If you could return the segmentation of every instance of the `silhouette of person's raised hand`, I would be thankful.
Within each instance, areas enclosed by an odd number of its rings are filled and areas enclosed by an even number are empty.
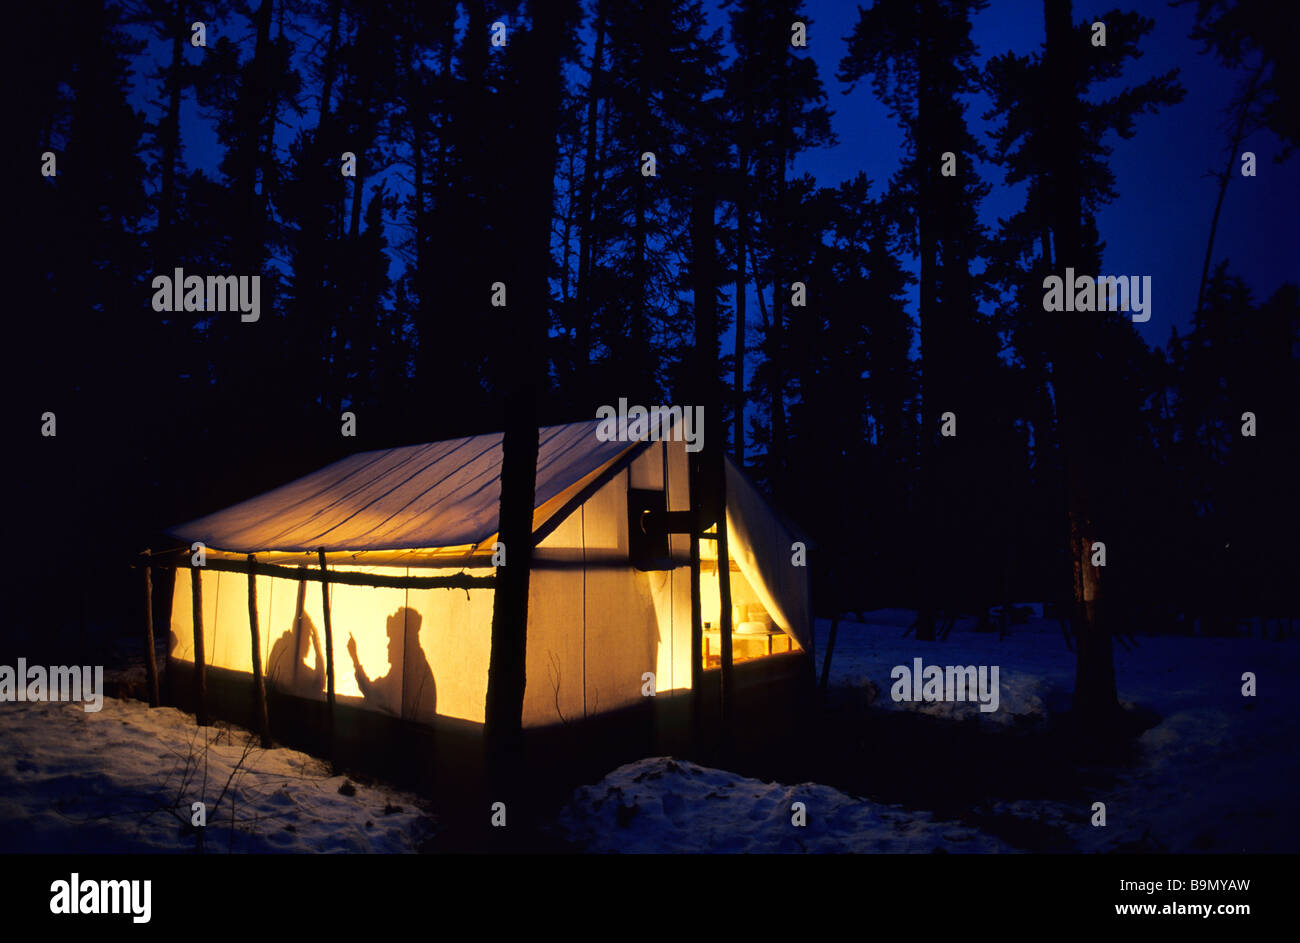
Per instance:
[[[386,674],[372,679],[367,676],[359,661],[353,635],[349,635],[347,650],[353,662],[357,685],[363,696],[373,707],[398,716],[413,718],[429,718],[436,712],[436,686],[432,672],[419,645],[419,614],[403,606],[387,618],[388,656],[389,670]],[[412,626],[408,633],[408,619]]]
[[[361,665],[358,657],[355,639],[351,632],[346,645],[346,649],[351,659],[354,666],[354,674],[359,688],[364,696],[368,696],[367,693],[370,687],[370,683]]]
[[[273,645],[268,662],[268,677],[274,685],[289,693],[304,695],[315,694],[323,690],[325,678],[324,660],[316,628],[308,616],[304,613],[301,620],[280,636]],[[315,669],[307,668],[307,656],[309,645],[315,656]]]

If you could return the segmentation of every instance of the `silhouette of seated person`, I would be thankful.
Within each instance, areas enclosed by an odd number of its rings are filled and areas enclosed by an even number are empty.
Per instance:
[[[325,685],[325,663],[316,628],[305,611],[292,627],[279,636],[272,647],[267,664],[267,678],[280,691],[294,695],[310,697],[320,693]],[[314,669],[307,666],[308,647],[314,652]]]
[[[389,672],[372,680],[367,676],[358,659],[355,640],[350,632],[347,649],[354,665],[356,682],[368,705],[407,719],[430,720],[436,711],[436,687],[433,673],[419,642],[420,614],[403,606],[387,618]]]

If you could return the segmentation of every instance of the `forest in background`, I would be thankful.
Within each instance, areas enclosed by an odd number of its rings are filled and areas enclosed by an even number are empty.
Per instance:
[[[970,35],[985,0],[879,0],[861,13],[833,76],[790,42],[799,11],[767,0],[725,0],[719,29],[699,1],[560,0],[542,5],[334,0],[216,0],[200,15],[171,0],[45,5],[19,33],[34,51],[15,96],[22,155],[56,154],[58,173],[17,187],[15,309],[6,343],[18,477],[15,541],[24,560],[7,573],[18,625],[134,624],[143,603],[127,564],[166,527],[241,500],[352,452],[499,430],[511,386],[527,374],[541,424],[590,419],[602,403],[690,403],[706,381],[724,404],[728,451],[811,541],[817,611],[904,604],[921,610],[920,634],[942,613],[1025,599],[1070,600],[1070,555],[1096,538],[1107,543],[1106,604],[1110,631],[1231,631],[1244,616],[1294,616],[1299,519],[1293,454],[1300,432],[1300,297],[1293,282],[1258,297],[1210,250],[1191,327],[1152,349],[1122,312],[1082,316],[1043,311],[1045,275],[1103,272],[1097,211],[1120,198],[1108,161],[1115,141],[1142,134],[1142,117],[1181,100],[1176,72],[1112,88],[1129,73],[1153,24],[1135,13],[1104,12],[1108,44],[1093,45],[1090,10],[1044,0],[1041,45],[984,60]],[[1294,17],[1258,0],[1193,0],[1198,24],[1188,48],[1218,60],[1237,89],[1223,153],[1248,133],[1274,135],[1288,152],[1299,136]],[[832,144],[831,94],[868,84],[904,135],[905,155],[894,178],[825,184],[794,168],[799,154]],[[262,317],[154,313],[151,279],[179,267],[189,273],[262,275]],[[188,162],[181,110],[196,107],[220,144],[215,173]],[[994,181],[1023,187],[1023,208],[989,228],[977,212]],[[977,88],[993,99],[995,133],[976,135],[967,102]],[[192,21],[207,23],[208,46],[191,46]],[[57,415],[57,437],[38,437],[44,412]],[[356,413],[357,437],[340,435],[341,412]],[[507,306],[492,306],[492,283],[507,284]],[[342,153],[356,154],[356,177],[339,173]],[[1257,415],[1258,435],[1243,436],[1243,412]],[[956,414],[957,436],[940,435],[946,411]],[[491,45],[495,22],[508,24],[506,45]],[[940,173],[947,151],[957,155],[955,176]]]

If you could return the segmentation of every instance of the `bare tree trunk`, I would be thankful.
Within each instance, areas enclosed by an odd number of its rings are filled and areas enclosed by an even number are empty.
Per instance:
[[[554,203],[554,172],[557,161],[556,133],[563,96],[562,58],[566,35],[579,16],[576,0],[545,5],[534,11],[531,29],[514,42],[521,74],[529,74],[533,92],[526,106],[521,106],[517,123],[521,145],[532,157],[526,174],[521,172],[520,233],[526,240],[526,261],[518,279],[523,313],[509,342],[509,387],[505,400],[499,538],[506,548],[506,565],[498,568],[492,620],[492,640],[485,711],[485,728],[491,779],[497,784],[507,784],[521,744],[523,705],[526,681],[526,644],[538,443],[537,396],[543,391],[546,375],[546,337],[549,303],[550,238]]]
[[[790,248],[789,216],[786,205],[787,185],[786,175],[788,156],[786,140],[778,140],[775,150],[776,198],[773,252],[771,258],[773,296],[771,312],[768,391],[770,418],[770,435],[768,460],[770,471],[770,486],[774,500],[780,502],[785,492],[784,464],[787,456],[787,434],[784,401],[784,306],[781,295],[789,289],[785,281],[784,255]],[[790,120],[787,97],[782,93],[779,102],[778,136],[788,134]],[[788,71],[782,66],[782,77]]]
[[[1263,63],[1251,76],[1246,88],[1234,105],[1238,112],[1233,134],[1229,145],[1226,165],[1221,174],[1214,174],[1219,182],[1219,187],[1209,233],[1198,290],[1196,310],[1198,314],[1202,308],[1204,296],[1220,214],[1233,168],[1239,158],[1238,150],[1248,131],[1247,126],[1259,79],[1261,78],[1264,68]]]
[[[335,675],[331,604],[329,588],[330,584],[325,578],[327,570],[325,549],[321,548],[317,551],[322,578],[321,584],[325,639],[324,647],[326,674],[328,754],[331,762],[336,761],[335,722]]]
[[[151,574],[151,553],[147,548],[144,554],[143,570],[145,589],[145,645],[146,671],[151,707],[158,707],[160,702],[159,685],[156,658],[153,619],[153,592]]]
[[[1103,618],[1102,568],[1091,564],[1096,535],[1090,511],[1090,487],[1096,464],[1090,460],[1092,442],[1084,425],[1088,420],[1082,400],[1083,357],[1095,340],[1094,325],[1077,313],[1060,321],[1056,354],[1058,415],[1066,474],[1068,541],[1072,570],[1077,657],[1074,713],[1088,731],[1101,733],[1118,714],[1111,636]],[[1045,55],[1048,134],[1048,169],[1052,184],[1051,213],[1055,226],[1056,264],[1061,267],[1083,268],[1081,155],[1079,103],[1076,87],[1077,62],[1070,0],[1044,0],[1047,43]]]
[[[838,611],[832,617],[820,682],[820,686],[823,691],[827,690],[832,659],[837,633],[839,618]]]
[[[266,695],[263,671],[256,587],[256,576],[254,570],[255,558],[254,554],[248,554],[247,559],[249,564],[248,581],[248,601],[251,653],[254,683],[254,709],[263,748],[268,750],[272,745],[270,734]]]
[[[731,590],[726,518],[725,436],[721,413],[723,400],[722,388],[714,372],[719,346],[716,291],[717,287],[715,232],[715,196],[707,165],[705,172],[696,174],[699,179],[692,206],[691,237],[693,262],[695,315],[694,376],[698,400],[704,405],[707,431],[701,457],[705,493],[708,501],[701,524],[715,523],[720,599],[721,695],[720,708],[722,734],[726,744],[731,714],[734,682],[733,673]]]
[[[597,121],[602,84],[605,35],[604,8],[603,2],[597,4],[594,23],[595,41],[589,72],[589,80],[584,148],[583,175],[580,194],[577,290],[578,308],[576,312],[578,354],[584,358],[584,368],[590,360],[591,333],[590,282],[594,259],[592,221],[598,148]],[[585,393],[587,380],[585,368],[580,382]]]
[[[491,635],[492,640],[485,714],[485,733],[499,761],[503,753],[516,748],[521,729],[525,679],[527,624],[538,435],[533,384],[521,385],[507,397],[503,448],[499,537],[506,551],[506,565],[497,568]]]
[[[250,67],[253,90],[244,92],[254,97],[256,107],[252,110],[256,118],[258,129],[252,169],[244,183],[244,197],[249,215],[250,227],[255,236],[247,250],[257,261],[256,269],[260,270],[265,253],[270,172],[273,159],[276,104],[270,90],[272,86],[269,65],[270,32],[274,0],[262,0],[254,20],[256,31],[253,61]],[[261,190],[256,186],[260,177]]]
[[[174,0],[169,20],[172,37],[171,60],[168,70],[166,84],[168,104],[160,128],[163,145],[157,243],[161,249],[169,251],[173,245],[170,236],[175,207],[175,171],[178,160],[180,141],[180,113],[182,93],[181,71],[183,67],[183,40],[184,24],[179,0]]]
[[[770,433],[769,450],[770,486],[775,500],[780,501],[784,494],[784,477],[783,468],[786,455],[786,419],[784,406],[783,321],[784,316],[782,299],[784,270],[782,259],[784,245],[777,247],[772,258],[773,297],[771,315],[769,361],[769,387]],[[781,149],[777,171],[778,175],[777,202],[779,240],[784,244],[786,234],[784,201],[786,192],[785,169],[785,151]]]
[[[934,209],[931,176],[935,170],[930,124],[933,119],[933,102],[927,85],[932,79],[928,37],[923,31],[918,54],[917,182],[917,219],[919,250],[918,336],[921,358],[921,426],[919,440],[917,502],[920,520],[917,577],[919,593],[915,638],[920,641],[935,641],[936,545],[938,538],[934,505],[936,498],[936,451],[934,447],[935,423],[938,419],[937,377],[940,369],[937,336],[937,322],[935,282],[938,275]],[[922,9],[925,17],[934,16],[933,4],[927,2]]]
[[[688,455],[688,474],[691,517],[691,528],[689,545],[691,622],[690,655],[691,659],[692,723],[697,743],[701,734],[703,715],[701,699],[704,679],[700,537],[704,515],[701,499],[702,479],[697,455]]]
[[[562,253],[560,268],[561,289],[560,296],[560,308],[567,311],[570,303],[573,278],[571,259],[573,255],[572,242],[576,213],[572,196],[575,192],[577,172],[575,161],[576,146],[570,146],[565,159],[566,167],[564,176],[567,199],[564,215],[561,241]]]
[[[363,148],[362,152],[357,154],[356,170],[351,197],[350,221],[348,234],[351,240],[358,239],[365,180],[369,168],[365,151],[373,147],[374,123],[372,107],[373,88],[374,84],[373,75],[368,72],[363,88],[360,113],[363,117],[363,126],[360,137]],[[371,58],[367,56],[366,61],[371,62]]]
[[[333,84],[336,78],[337,64],[337,42],[340,20],[342,0],[332,0],[330,7],[330,29],[324,63],[322,89],[318,104],[319,118],[318,129],[325,126],[331,114]]]
[[[196,722],[198,726],[208,726],[206,687],[206,660],[201,579],[202,567],[191,566],[192,625],[194,650],[194,691]]]
[[[741,132],[742,138],[738,148],[738,171],[735,182],[735,206],[737,218],[737,243],[736,304],[734,354],[733,454],[738,469],[745,465],[745,359],[747,336],[747,294],[746,257],[749,250],[749,228],[751,209],[751,193],[749,175],[749,147],[744,143],[753,125],[753,102],[751,96],[746,96],[744,110],[745,129]]]
[[[739,173],[736,185],[740,191],[736,204],[737,218],[737,246],[736,303],[734,350],[734,390],[732,451],[737,467],[744,468],[745,452],[744,417],[745,413],[745,371],[747,295],[746,286],[746,257],[748,238],[747,155],[742,147],[739,157]]]

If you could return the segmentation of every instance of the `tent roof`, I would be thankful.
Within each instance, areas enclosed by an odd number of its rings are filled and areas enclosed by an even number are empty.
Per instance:
[[[237,552],[284,551],[355,551],[455,547],[480,543],[498,532],[503,434],[494,433],[439,442],[359,453],[249,500],[170,529],[168,534],[186,542],[201,541],[210,548]],[[534,528],[562,509],[566,494],[580,490],[603,472],[609,472],[617,459],[644,444],[637,442],[600,441],[596,436],[597,420],[540,428],[536,488]]]

